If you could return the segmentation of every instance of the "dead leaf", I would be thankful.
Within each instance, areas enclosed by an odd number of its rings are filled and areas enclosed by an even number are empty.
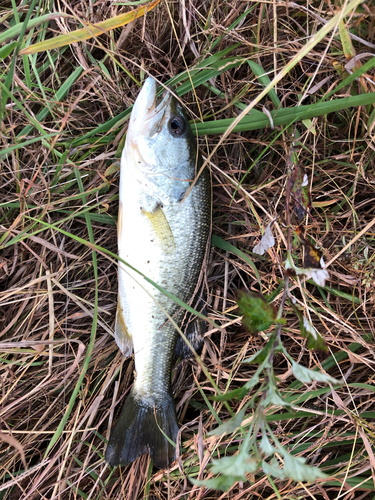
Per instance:
[[[98,23],[87,23],[87,27],[73,31],[67,34],[61,35],[36,43],[25,48],[20,51],[20,55],[28,55],[61,47],[78,42],[87,40],[91,38],[99,36],[111,30],[125,25],[142,16],[154,8],[161,0],[155,0],[148,4],[126,13],[119,15]]]
[[[18,450],[20,454],[22,462],[24,466],[25,470],[27,470],[27,464],[25,458],[24,450],[23,447],[19,441],[11,435],[9,434],[5,434],[4,432],[0,432],[0,439],[5,442],[12,446]]]
[[[253,253],[260,255],[262,255],[272,247],[275,245],[275,240],[273,236],[271,227],[272,225],[272,221],[266,228],[262,237],[260,241],[253,249]]]

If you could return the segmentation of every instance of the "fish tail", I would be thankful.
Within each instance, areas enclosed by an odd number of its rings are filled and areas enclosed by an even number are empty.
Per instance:
[[[112,466],[124,465],[132,462],[138,457],[148,452],[157,468],[167,468],[175,458],[175,448],[164,436],[160,429],[175,443],[177,438],[178,428],[175,406],[172,394],[164,398],[162,402],[155,401],[153,405],[146,403],[132,391],[125,402],[120,416],[111,434],[105,456],[107,463]]]

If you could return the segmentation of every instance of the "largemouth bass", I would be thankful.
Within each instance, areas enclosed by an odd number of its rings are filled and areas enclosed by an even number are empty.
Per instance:
[[[118,220],[118,252],[122,259],[183,301],[189,303],[197,292],[199,279],[206,252],[211,222],[211,191],[209,174],[206,168],[196,180],[202,161],[186,116],[181,106],[169,91],[165,91],[159,104],[156,98],[156,82],[150,76],[145,82],[132,110],[124,150],[121,158],[119,215]],[[123,354],[129,356],[134,350],[136,376],[133,386],[111,435],[106,452],[106,461],[111,465],[128,464],[144,453],[149,453],[155,465],[160,468],[166,467],[175,459],[175,449],[165,436],[176,442],[178,427],[174,400],[171,388],[171,368],[179,335],[165,313],[169,314],[179,326],[187,312],[129,268],[120,264],[118,273],[119,289],[115,331],[115,339]],[[196,181],[190,192],[186,195],[194,180]]]

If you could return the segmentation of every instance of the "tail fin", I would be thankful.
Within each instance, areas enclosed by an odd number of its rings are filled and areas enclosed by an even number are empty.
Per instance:
[[[132,462],[139,456],[149,453],[156,467],[161,468],[166,468],[175,458],[175,452],[174,448],[163,435],[159,428],[174,442],[176,442],[178,428],[174,400],[170,394],[162,403],[162,405],[148,406],[144,405],[142,401],[134,396],[133,390],[126,400],[120,416],[111,434],[105,456],[107,463],[112,466],[123,465]]]

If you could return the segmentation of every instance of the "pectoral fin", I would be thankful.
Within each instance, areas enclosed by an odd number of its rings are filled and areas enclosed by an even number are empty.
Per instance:
[[[167,254],[173,254],[176,250],[176,246],[173,234],[170,226],[160,205],[156,210],[152,212],[142,211],[145,216],[147,217],[151,224],[156,237],[158,243],[162,250]]]
[[[132,338],[127,328],[125,323],[123,311],[121,307],[120,302],[118,302],[117,310],[116,314],[115,333],[115,340],[123,355],[127,357],[132,355],[133,350],[133,343]]]

